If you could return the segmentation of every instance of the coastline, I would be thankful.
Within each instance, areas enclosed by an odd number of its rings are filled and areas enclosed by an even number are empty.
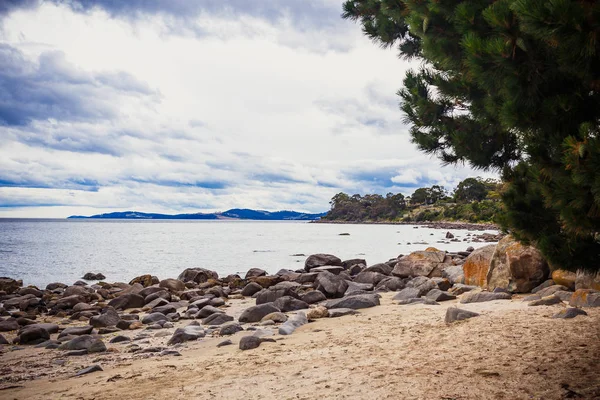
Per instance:
[[[434,229],[460,229],[480,231],[487,230],[501,230],[498,225],[491,223],[475,223],[452,221],[428,222],[414,222],[392,221],[345,221],[315,220],[308,223],[328,224],[349,225],[407,225],[422,226]]]

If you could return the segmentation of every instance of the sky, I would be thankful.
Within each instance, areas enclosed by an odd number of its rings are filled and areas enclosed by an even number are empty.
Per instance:
[[[400,59],[395,49],[383,49],[363,36],[359,25],[341,18],[342,0],[1,0],[0,5],[0,217],[38,217],[55,218],[128,210],[169,213],[215,212],[235,208],[321,212],[328,210],[331,197],[341,191],[348,193],[411,193],[417,188],[438,184],[450,189],[469,176],[492,176],[463,166],[443,166],[437,158],[421,154],[411,142],[396,95],[406,71],[419,66]]]

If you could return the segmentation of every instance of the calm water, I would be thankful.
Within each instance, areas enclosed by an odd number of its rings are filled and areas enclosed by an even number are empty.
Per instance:
[[[22,279],[25,285],[44,286],[51,282],[73,283],[87,272],[102,272],[108,282],[127,281],[141,274],[150,273],[161,278],[175,277],[187,267],[202,267],[214,270],[222,276],[232,273],[243,273],[253,267],[260,267],[273,274],[282,268],[295,269],[302,268],[305,257],[293,254],[331,253],[343,259],[365,258],[369,264],[385,261],[396,256],[427,247],[423,244],[406,245],[406,243],[425,242],[444,250],[463,250],[470,245],[465,243],[436,244],[444,238],[446,231],[402,225],[350,225],[312,224],[304,222],[220,221],[44,220],[28,220],[0,219],[0,275]],[[452,230],[458,238],[465,238],[468,231]],[[486,243],[473,243],[474,248]],[[351,236],[339,236],[345,231]]]

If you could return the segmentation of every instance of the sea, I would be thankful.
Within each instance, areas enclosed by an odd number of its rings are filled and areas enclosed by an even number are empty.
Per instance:
[[[483,232],[460,230],[451,231],[461,242],[450,242],[445,239],[446,230],[409,225],[331,224],[290,221],[188,220],[142,220],[0,219],[0,276],[23,280],[24,285],[34,285],[41,288],[52,282],[74,283],[88,272],[105,274],[107,282],[128,282],[135,277],[144,274],[157,275],[160,279],[175,278],[186,268],[199,267],[215,270],[221,277],[230,274],[244,274],[249,268],[258,267],[272,274],[281,269],[301,269],[308,255],[318,253],[330,253],[342,259],[363,258],[370,265],[432,246],[441,250],[460,251],[470,246],[477,248],[488,243],[470,243],[471,235]]]

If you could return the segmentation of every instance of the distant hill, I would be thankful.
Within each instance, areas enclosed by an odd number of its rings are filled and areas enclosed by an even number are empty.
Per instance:
[[[95,215],[91,216],[70,216],[69,219],[141,219],[186,220],[210,220],[227,219],[250,220],[318,220],[327,213],[310,214],[293,211],[280,211],[272,212],[260,210],[242,209],[232,209],[227,211],[219,213],[201,213],[168,215],[170,214],[146,213],[134,211],[115,212]]]

